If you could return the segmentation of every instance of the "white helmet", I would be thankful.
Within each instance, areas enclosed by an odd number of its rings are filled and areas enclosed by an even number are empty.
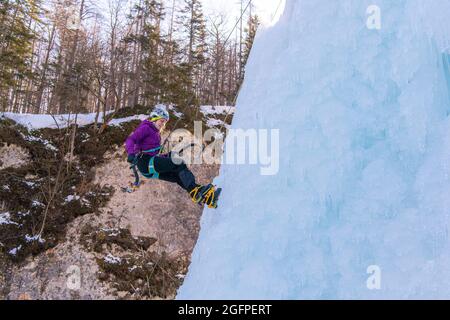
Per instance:
[[[161,119],[166,119],[164,120],[169,121],[170,117],[169,113],[165,105],[156,105],[154,109],[151,113],[150,116],[150,120],[154,122],[155,121],[157,121]]]

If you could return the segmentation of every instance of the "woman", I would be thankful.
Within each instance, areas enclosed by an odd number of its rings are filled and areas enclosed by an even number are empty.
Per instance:
[[[221,189],[216,190],[212,184],[202,186],[197,184],[194,176],[185,163],[177,164],[173,162],[170,154],[161,154],[162,149],[160,132],[163,130],[170,118],[169,113],[163,107],[156,107],[148,120],[144,120],[134,132],[130,135],[126,141],[126,148],[128,155],[128,162],[135,164],[142,175],[148,178],[158,179],[178,184],[181,187],[188,192],[195,203],[206,204],[211,208],[217,208],[217,202]]]

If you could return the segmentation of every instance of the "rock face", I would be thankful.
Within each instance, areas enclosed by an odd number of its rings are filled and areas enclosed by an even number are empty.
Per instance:
[[[4,299],[60,299],[64,300],[81,299],[114,299],[114,292],[108,284],[100,281],[97,276],[99,268],[96,262],[94,253],[88,252],[79,242],[80,235],[77,226],[83,222],[82,220],[90,219],[88,215],[75,220],[67,233],[67,241],[50,250],[36,257],[27,259],[25,263],[19,266],[14,266],[9,271],[7,275],[7,281],[8,285]],[[77,287],[77,280],[80,285]],[[76,279],[78,273],[79,279]]]
[[[103,210],[107,216],[112,217],[108,220],[112,227],[129,227],[133,235],[157,237],[159,245],[172,254],[177,254],[191,251],[196,241],[199,230],[199,224],[201,212],[201,208],[190,200],[189,195],[177,185],[157,180],[145,180],[139,190],[130,194],[121,192],[120,187],[126,186],[128,182],[135,181],[128,167],[120,158],[113,156],[109,162],[97,170],[97,184],[114,186],[117,191],[109,203],[108,207]],[[198,183],[209,183],[218,173],[218,166],[195,165],[190,167],[197,178]]]
[[[24,149],[19,146],[13,145],[5,145],[0,147],[0,170],[8,168],[17,168],[24,164],[28,161],[29,157],[29,153]]]
[[[134,237],[154,237],[158,241],[150,248],[159,252],[167,252],[168,256],[175,258],[181,257],[189,259],[199,232],[199,225],[202,208],[191,202],[188,195],[177,185],[155,180],[148,181],[137,191],[131,194],[122,192],[121,188],[133,179],[126,163],[120,154],[109,155],[104,165],[96,169],[96,178],[98,183],[111,186],[116,190],[107,206],[97,213],[79,217],[69,224],[65,242],[59,244],[54,248],[33,258],[29,258],[22,264],[7,267],[5,272],[0,275],[0,298],[7,299],[109,299],[142,298],[119,289],[114,284],[112,278],[107,276],[100,270],[97,260],[103,258],[106,252],[116,253],[117,249],[115,245],[105,245],[103,254],[97,252],[82,244],[82,231],[88,226],[95,229],[108,228],[120,228],[129,229]],[[218,166],[194,166],[192,170],[200,183],[210,182],[218,172]],[[142,249],[134,254],[144,254]]]

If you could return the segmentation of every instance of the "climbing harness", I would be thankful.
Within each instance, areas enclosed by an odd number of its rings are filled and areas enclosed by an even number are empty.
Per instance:
[[[122,191],[126,192],[131,193],[135,191],[140,187],[141,183],[140,178],[139,171],[137,167],[138,162],[142,157],[145,153],[149,153],[158,152],[158,155],[162,149],[162,147],[161,146],[156,148],[142,151],[138,156],[136,156],[133,162],[130,167],[132,171],[135,178],[134,184],[133,182],[130,187],[122,188]],[[156,155],[150,159],[149,164],[149,173],[147,174],[141,172],[141,174],[145,177],[149,179],[159,179],[159,174],[155,169],[154,162]]]
[[[154,163],[156,155],[150,158],[148,170],[149,168],[149,172],[148,174],[142,173],[143,176],[149,179],[159,179],[159,174],[155,169]],[[158,156],[159,155],[162,149],[162,145],[158,147],[153,149],[141,151],[141,158],[143,153],[149,153],[158,152]]]
[[[149,172],[148,174],[144,173],[141,172],[143,176],[149,179],[159,179],[159,173],[155,170],[154,161],[156,156],[155,156],[150,159],[148,168]]]

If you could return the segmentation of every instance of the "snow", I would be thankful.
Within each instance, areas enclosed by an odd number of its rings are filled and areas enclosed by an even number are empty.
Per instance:
[[[1,113],[1,115],[14,121],[24,126],[30,130],[35,130],[45,128],[64,128],[71,124],[75,122],[76,115],[72,114],[53,115],[45,114],[29,114],[7,113]],[[88,114],[77,114],[77,125],[82,126],[88,125],[94,123],[95,119],[96,113],[92,113]],[[98,121],[100,122],[103,121],[103,113],[100,113]]]
[[[227,124],[223,121],[219,119],[208,119],[206,125],[210,128],[219,127],[224,126],[225,128],[229,128],[229,125]]]
[[[200,110],[205,116],[212,115],[219,115],[234,114],[235,110],[235,107],[231,106],[210,106],[206,105],[208,106],[202,106],[201,105]]]
[[[178,118],[182,118],[183,117],[183,113],[175,111],[173,111],[173,114]]]
[[[22,249],[22,245],[19,245],[18,247],[11,249],[8,253],[11,255],[15,255],[13,256],[17,255],[18,252]]]
[[[135,120],[139,120],[142,121],[148,118],[148,115],[146,115],[140,114],[142,115],[137,115],[119,119],[114,119],[109,122],[109,125],[112,126],[117,126],[122,124],[123,123],[130,122]]]
[[[64,201],[66,202],[64,203],[69,203],[73,201],[77,201],[81,199],[81,202],[85,205],[89,206],[90,205],[90,201],[77,195],[70,195],[66,197]]]
[[[26,140],[32,142],[38,142],[42,144],[47,148],[53,151],[58,151],[58,149],[52,144],[47,140],[43,139],[39,137],[33,136],[32,135],[26,136],[25,135],[21,133],[22,137]]]
[[[247,66],[244,84],[238,99],[232,128],[280,129],[280,170],[276,175],[262,176],[255,165],[223,165],[216,183],[224,188],[218,210],[206,209],[202,217],[200,234],[186,280],[177,295],[180,299],[450,299],[450,106],[447,79],[449,70],[442,57],[450,42],[450,1],[434,0],[393,1],[389,0],[288,0],[281,21],[258,35]],[[366,9],[375,3],[381,8],[381,29],[368,29]],[[379,288],[368,286],[372,276],[380,280]],[[368,274],[368,270],[380,270],[379,274]]]
[[[33,200],[32,203],[32,207],[45,207],[45,206],[42,202],[35,200]]]
[[[20,211],[17,213],[20,217],[24,217],[29,216],[31,212],[29,210],[25,212]]]
[[[46,128],[66,128],[69,124],[73,124],[75,120],[75,115],[64,114],[62,115],[32,114],[0,113],[0,118],[5,117],[15,121],[30,130],[36,130]],[[235,111],[235,107],[223,106],[200,106],[201,111],[205,116],[233,114]],[[112,119],[108,124],[111,126],[119,126],[124,123],[130,122],[136,120],[142,121],[148,118],[148,115],[140,114],[118,119]],[[94,123],[96,114],[94,112],[89,114],[78,114],[77,119],[77,124],[80,126],[86,126]],[[23,137],[30,141],[37,141],[45,144],[49,148],[56,151],[56,148],[47,141],[38,137],[30,136]],[[170,106],[168,107],[177,118],[183,118],[183,113],[177,111],[175,107]],[[100,114],[97,122],[102,122],[104,117]],[[168,108],[163,105],[157,105],[166,109]]]
[[[130,267],[129,270],[131,272],[132,272],[140,267],[133,265],[135,266]]]
[[[112,237],[119,236],[120,232],[119,229],[107,228],[103,228],[100,230],[106,233],[110,236]]]
[[[36,130],[46,128],[66,128],[69,124],[73,124],[75,121],[75,115],[55,115],[55,120],[52,115],[32,114],[0,113],[5,117],[10,119],[24,126],[30,130]],[[140,114],[142,115],[137,115],[119,119],[114,119],[109,122],[109,125],[114,126],[118,126],[124,123],[136,120],[143,120],[149,117],[146,115]],[[86,126],[94,123],[96,114],[92,113],[90,114],[78,114],[77,123],[80,126]],[[45,144],[50,148],[57,149],[49,143],[49,142],[39,138],[31,136],[25,137],[30,141],[38,141]],[[100,114],[97,122],[102,122],[104,117]]]
[[[74,195],[70,195],[65,198],[65,202],[68,203],[74,201],[78,201],[80,198],[80,196]]]
[[[11,220],[11,216],[9,212],[3,212],[5,213],[0,213],[0,225],[18,225],[17,223]]]
[[[45,243],[45,240],[41,238],[41,236],[40,235],[32,236],[27,234],[26,236],[25,234],[25,238],[26,242],[31,243],[29,242],[34,242]]]
[[[175,107],[171,105],[168,106],[168,107],[171,112],[178,118],[182,118],[183,117],[183,113],[177,111],[176,107]]]
[[[205,106],[201,106],[200,109],[201,113],[204,115],[206,119],[206,123],[207,127],[212,128],[218,128],[223,126],[223,127],[228,129],[230,126],[223,121],[224,120],[214,118],[214,116],[225,116],[227,115],[231,117],[235,112],[236,108],[232,106],[211,106],[207,105]]]
[[[111,264],[120,264],[122,260],[121,259],[120,257],[116,257],[111,254],[108,254],[104,259],[105,262]]]

